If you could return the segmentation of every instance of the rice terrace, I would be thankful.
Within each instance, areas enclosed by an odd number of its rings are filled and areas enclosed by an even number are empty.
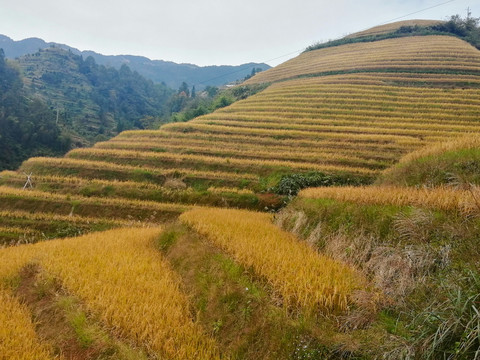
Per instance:
[[[187,121],[171,122],[154,129],[121,131],[113,138],[70,150],[64,157],[33,156],[23,162],[19,169],[0,172],[0,359],[408,359],[480,359],[480,50],[470,42],[439,29],[441,22],[419,20],[385,25],[324,44],[314,45],[296,57],[266,71],[259,72],[227,91],[245,94],[232,103]],[[25,183],[31,173],[32,184]]]

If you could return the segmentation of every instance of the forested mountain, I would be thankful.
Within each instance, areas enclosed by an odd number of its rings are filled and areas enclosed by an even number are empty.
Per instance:
[[[28,93],[23,85],[21,76],[17,68],[9,64],[5,60],[3,52],[0,48],[0,169],[13,168],[19,165],[21,161],[32,156],[45,155],[59,155],[70,149],[70,140],[68,136],[64,136],[56,123],[55,113],[40,99],[33,97],[27,97]]]
[[[80,56],[60,48],[48,48],[31,55],[27,55],[16,60],[24,75],[26,87],[32,92],[43,98],[51,108],[58,112],[58,122],[68,132],[78,135],[89,142],[97,141],[111,136],[125,129],[136,128],[140,129],[149,127],[148,122],[161,115],[163,107],[172,92],[164,85],[156,84],[144,78],[136,72],[132,72],[128,66],[124,65],[118,70],[96,64],[95,60],[90,57],[84,59]]]
[[[38,38],[31,38],[18,41],[15,41],[4,35],[0,35],[0,48],[4,49],[6,57],[11,59],[36,52],[40,49],[46,49],[53,46],[68,50],[77,55],[81,55],[85,58],[92,56],[99,65],[111,66],[119,70],[122,65],[126,64],[133,70],[156,83],[164,83],[170,87],[177,88],[184,82],[196,86],[198,90],[202,89],[207,86],[220,86],[244,78],[250,74],[253,69],[268,70],[270,66],[263,63],[249,63],[236,66],[206,66],[202,67],[191,64],[178,64],[173,62],[160,60],[151,60],[145,57],[129,55],[107,56],[91,51],[81,51],[64,44],[48,43]]]
[[[85,58],[63,49],[53,47],[13,60],[5,60],[2,52],[2,73],[0,77],[2,82],[0,106],[2,110],[1,142],[2,158],[0,168],[13,168],[19,165],[21,161],[31,156],[60,154],[72,147],[90,145],[97,141],[108,139],[124,129],[141,129],[154,127],[165,112],[165,106],[173,91],[162,84],[155,84],[124,65],[118,70],[100,65],[91,57]]]

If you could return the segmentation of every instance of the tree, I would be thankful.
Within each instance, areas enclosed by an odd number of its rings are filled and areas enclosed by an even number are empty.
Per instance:
[[[217,87],[208,85],[205,89],[206,93],[207,91],[208,97],[212,98],[217,95],[217,94],[219,90]]]
[[[190,94],[188,84],[186,82],[182,82],[181,86],[179,88],[178,93],[179,95],[183,93],[187,96],[185,97],[189,97]]]

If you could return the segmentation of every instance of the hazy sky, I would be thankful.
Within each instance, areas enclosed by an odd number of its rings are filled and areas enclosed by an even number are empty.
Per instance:
[[[447,2],[447,0],[294,0],[117,0],[113,1],[97,0],[0,0],[0,33],[17,40],[32,37],[38,37],[50,42],[64,43],[82,50],[91,50],[107,55],[129,54],[146,56],[150,58],[203,65],[238,64],[249,62],[264,62],[275,65],[292,57],[309,45],[336,38],[390,21],[399,17]],[[480,17],[480,0],[454,0],[445,4],[401,19],[444,19],[454,14],[466,15],[467,7],[471,8],[473,17]]]

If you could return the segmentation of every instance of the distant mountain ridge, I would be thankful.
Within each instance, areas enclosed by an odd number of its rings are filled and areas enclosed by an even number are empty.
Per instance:
[[[124,63],[133,70],[156,83],[164,83],[168,86],[174,88],[178,88],[184,81],[191,86],[195,85],[197,89],[201,89],[207,86],[219,86],[242,79],[251,74],[253,69],[268,70],[270,66],[263,63],[248,63],[236,66],[225,65],[219,66],[199,66],[192,64],[178,64],[174,62],[161,60],[152,60],[146,57],[130,55],[104,55],[91,51],[81,51],[68,45],[51,42],[46,42],[39,38],[30,38],[16,41],[4,35],[0,35],[0,47],[4,50],[6,58],[12,59],[29,54],[35,53],[40,49],[48,48],[52,46],[59,47],[66,49],[77,55],[81,55],[85,58],[92,56],[98,64],[112,67],[119,69]]]

